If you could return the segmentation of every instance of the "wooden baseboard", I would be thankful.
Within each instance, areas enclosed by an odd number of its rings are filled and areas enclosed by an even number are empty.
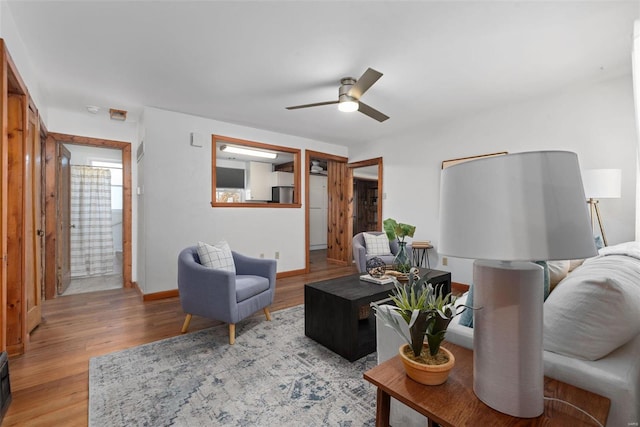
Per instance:
[[[178,289],[173,289],[171,290],[154,293],[146,294],[143,295],[143,301],[150,301],[163,299],[177,297],[179,296],[179,292]]]
[[[178,297],[179,293],[178,289],[170,290],[147,294],[144,294],[139,287],[137,282],[132,282],[132,286],[142,297],[143,301],[149,301],[169,298]],[[305,274],[307,272],[303,269],[298,270],[293,270],[282,272],[276,274],[276,278],[279,279]]]
[[[462,283],[455,282],[451,282],[451,289],[453,294],[456,295],[461,295],[468,291],[470,286]]]
[[[295,270],[280,272],[275,275],[277,279],[289,277],[300,275],[307,273],[308,272],[304,269],[299,269],[301,270]]]

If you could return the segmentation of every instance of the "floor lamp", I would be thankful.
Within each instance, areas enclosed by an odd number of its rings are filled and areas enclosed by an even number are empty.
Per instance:
[[[604,245],[608,245],[599,208],[599,199],[608,198],[621,198],[621,169],[591,169],[582,171],[582,177],[584,186],[585,196],[589,205],[591,221],[592,231],[594,230],[596,217]]]
[[[441,174],[439,251],[441,255],[475,259],[473,272],[474,294],[474,326],[474,392],[478,398],[493,409],[517,417],[532,418],[541,415],[544,410],[542,329],[543,325],[543,268],[530,261],[586,258],[597,254],[590,227],[578,161],[576,153],[558,151],[519,153],[470,161],[444,169]]]

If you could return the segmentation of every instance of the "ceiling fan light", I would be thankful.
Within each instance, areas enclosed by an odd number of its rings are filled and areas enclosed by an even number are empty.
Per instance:
[[[341,101],[338,105],[338,109],[343,112],[353,112],[358,110],[359,106],[357,101],[352,100],[349,100],[345,101]]]

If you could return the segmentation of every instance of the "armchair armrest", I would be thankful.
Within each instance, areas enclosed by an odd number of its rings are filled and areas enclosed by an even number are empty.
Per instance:
[[[276,260],[270,259],[264,259],[251,257],[232,251],[236,270],[236,274],[243,275],[254,275],[269,278],[270,289],[275,289],[276,275],[276,271],[277,265]]]
[[[231,308],[236,306],[236,295],[235,274],[231,272],[205,267],[195,261],[189,252],[180,253],[178,264],[178,288],[182,307],[186,312],[229,322],[231,317]]]
[[[357,239],[354,239],[353,244],[353,257],[356,263],[356,266],[359,272],[363,272],[366,271],[366,250],[365,246],[360,243]]]

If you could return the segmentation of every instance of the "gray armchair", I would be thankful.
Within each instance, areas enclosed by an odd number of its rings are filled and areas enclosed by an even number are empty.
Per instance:
[[[275,292],[276,276],[276,260],[251,258],[232,251],[236,273],[206,267],[200,264],[196,246],[192,246],[181,251],[178,258],[178,286],[181,305],[186,316],[181,333],[187,332],[192,315],[197,315],[222,321],[229,324],[229,344],[235,344],[235,324],[245,318],[262,309],[268,321],[272,319],[268,307],[272,304]]]
[[[352,240],[352,245],[353,257],[359,272],[366,272],[366,261],[374,256],[367,255],[365,241],[363,233],[357,233]],[[377,255],[377,257],[382,259],[387,265],[391,265],[395,257],[399,250],[398,240],[394,239],[389,241],[390,251],[391,249],[391,255]],[[406,244],[407,256],[412,257],[412,248],[410,244]],[[369,231],[366,233],[377,235],[384,234],[384,232],[374,231]]]

